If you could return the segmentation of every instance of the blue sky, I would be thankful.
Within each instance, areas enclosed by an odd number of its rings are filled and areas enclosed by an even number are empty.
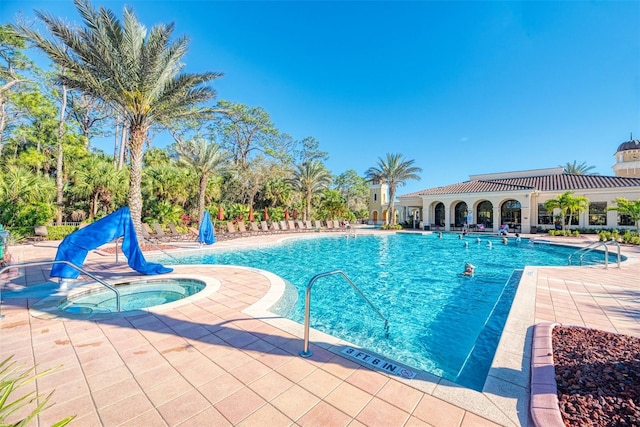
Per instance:
[[[191,72],[216,71],[226,74],[212,83],[220,99],[261,107],[268,112],[277,128],[299,140],[312,135],[330,155],[327,165],[335,175],[351,168],[362,174],[387,153],[401,153],[423,169],[421,181],[412,181],[400,189],[400,194],[467,180],[470,174],[554,167],[575,160],[595,166],[598,173],[611,176],[615,149],[633,133],[640,139],[640,1],[493,2],[271,2],[161,1],[133,0],[123,1],[93,1],[94,6],[105,6],[120,16],[126,3],[144,25],[175,22],[175,35],[187,35],[191,40],[185,68]],[[28,1],[1,0],[0,20],[11,23],[20,10],[26,18],[33,17],[33,9],[45,10],[79,24],[79,16],[71,0]],[[153,145],[162,146],[170,141],[157,138]]]

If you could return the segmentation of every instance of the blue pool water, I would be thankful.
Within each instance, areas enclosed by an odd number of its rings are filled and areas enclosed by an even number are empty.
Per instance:
[[[280,304],[280,314],[300,323],[304,323],[304,295],[307,284],[315,274],[338,269],[346,273],[380,312],[389,319],[389,336],[385,338],[384,323],[363,301],[341,277],[331,276],[318,280],[312,289],[311,326],[407,365],[451,380],[470,388],[481,390],[488,371],[516,290],[522,268],[527,265],[567,265],[568,256],[576,249],[542,244],[531,244],[528,240],[503,246],[500,239],[484,236],[479,244],[473,235],[460,240],[457,235],[446,234],[440,239],[435,233],[430,235],[395,233],[380,235],[359,236],[355,239],[335,235],[324,238],[291,240],[280,245],[220,252],[208,252],[180,257],[181,263],[242,265],[267,270],[285,279],[295,287],[297,301],[294,305]],[[465,277],[460,274],[468,261],[476,266],[475,277]],[[592,251],[584,262],[602,261],[603,255]],[[160,258],[160,262],[172,263],[176,261]]]
[[[120,311],[129,311],[152,307],[169,303],[185,298],[203,290],[206,285],[203,281],[188,279],[154,279],[116,285],[116,289],[120,292]],[[70,296],[61,303],[58,308],[71,313],[108,313],[117,311],[116,297],[114,292],[106,288],[101,288],[96,291],[90,291]]]

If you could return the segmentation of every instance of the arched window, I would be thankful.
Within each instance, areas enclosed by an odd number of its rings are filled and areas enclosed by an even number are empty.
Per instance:
[[[477,223],[482,225],[485,227],[493,228],[493,204],[489,201],[484,201],[478,204],[476,213]]]
[[[467,204],[464,202],[459,202],[455,207],[454,225],[457,227],[461,227],[466,223],[467,213]]]
[[[435,207],[434,217],[435,219],[435,224],[439,226],[444,226],[445,224],[445,208],[444,204],[440,202]]]
[[[501,224],[508,224],[512,227],[521,224],[521,204],[516,200],[511,199],[506,201],[502,204],[501,211]]]

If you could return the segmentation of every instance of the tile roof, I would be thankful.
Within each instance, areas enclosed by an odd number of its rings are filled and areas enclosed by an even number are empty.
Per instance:
[[[594,189],[620,188],[640,186],[640,178],[632,178],[611,176],[589,175],[582,175],[562,173],[550,175],[486,180],[472,180],[440,187],[431,188],[400,196],[399,198],[434,195],[512,191],[524,190],[551,191],[560,191]]]

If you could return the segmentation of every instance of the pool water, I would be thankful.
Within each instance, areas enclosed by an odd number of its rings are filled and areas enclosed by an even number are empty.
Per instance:
[[[222,264],[248,266],[266,270],[278,275],[294,285],[297,301],[294,305],[280,304],[279,314],[298,322],[304,323],[304,292],[311,278],[317,274],[337,269],[343,270],[380,312],[389,319],[389,337],[385,337],[384,322],[356,293],[343,278],[336,276],[323,277],[314,284],[311,297],[311,326],[407,365],[451,380],[468,387],[480,390],[484,383],[519,281],[520,269],[527,265],[567,265],[568,256],[576,249],[542,244],[533,244],[524,239],[517,244],[513,239],[505,246],[500,239],[483,236],[478,244],[475,236],[468,236],[461,240],[454,235],[395,233],[391,234],[359,236],[355,239],[337,235],[322,238],[290,240],[281,245],[231,251],[208,252],[180,257],[182,264]],[[470,278],[461,274],[468,261],[476,266],[475,275]],[[585,263],[596,260],[602,262],[603,254],[592,252],[585,257]]]
[[[115,285],[120,293],[120,311],[133,311],[165,304],[180,300],[197,293],[204,289],[206,285],[202,281],[190,279],[154,279],[145,281],[139,281]],[[59,306],[58,309],[71,313],[108,313],[117,311],[116,294],[111,290],[104,287],[97,290],[87,291],[67,297]]]

